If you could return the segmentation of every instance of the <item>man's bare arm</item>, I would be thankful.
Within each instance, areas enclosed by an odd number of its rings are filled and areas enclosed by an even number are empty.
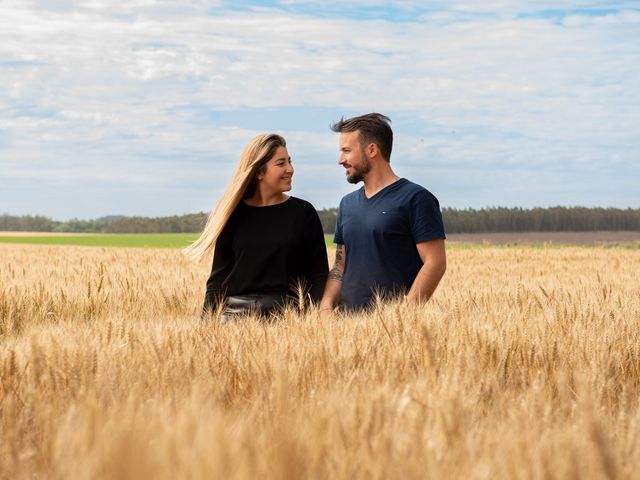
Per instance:
[[[342,278],[344,270],[344,260],[346,252],[344,245],[337,244],[336,249],[336,254],[333,268],[329,273],[322,299],[320,303],[320,312],[323,317],[327,317],[331,315],[335,307],[339,302],[342,284]]]
[[[431,298],[446,270],[446,260],[445,243],[444,239],[435,239],[416,244],[416,247],[423,262],[423,266],[419,271],[406,297],[408,301],[425,302]]]

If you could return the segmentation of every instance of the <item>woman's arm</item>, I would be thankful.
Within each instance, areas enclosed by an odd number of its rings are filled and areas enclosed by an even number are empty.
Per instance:
[[[309,248],[307,255],[309,255],[309,270],[306,276],[309,280],[309,294],[314,302],[319,302],[322,297],[329,269],[328,264],[327,251],[321,222],[317,213],[314,208],[309,224],[307,244]]]
[[[231,243],[228,238],[228,234],[224,229],[220,236],[216,242],[213,259],[211,272],[206,284],[206,289],[202,313],[202,317],[204,318],[216,310],[226,294],[224,284],[233,268],[233,252]]]

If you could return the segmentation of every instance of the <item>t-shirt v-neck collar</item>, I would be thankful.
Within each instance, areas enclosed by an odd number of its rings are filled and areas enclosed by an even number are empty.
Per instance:
[[[407,180],[401,177],[397,180],[386,186],[380,190],[370,197],[366,196],[364,185],[361,189],[361,193],[364,201],[366,202],[370,202],[381,196],[382,194],[403,183]]]

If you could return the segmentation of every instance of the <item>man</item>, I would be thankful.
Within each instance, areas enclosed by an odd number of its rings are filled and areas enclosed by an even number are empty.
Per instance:
[[[324,318],[330,316],[338,303],[347,311],[358,311],[368,308],[377,295],[386,298],[404,294],[409,302],[425,302],[431,297],[446,270],[445,234],[438,200],[424,188],[396,175],[390,165],[393,136],[389,118],[377,112],[341,120],[330,128],[339,134],[340,155],[338,163],[344,167],[348,182],[355,184],[362,180],[364,187],[343,197],[340,203],[335,232],[336,254],[335,263],[328,277],[319,311]]]

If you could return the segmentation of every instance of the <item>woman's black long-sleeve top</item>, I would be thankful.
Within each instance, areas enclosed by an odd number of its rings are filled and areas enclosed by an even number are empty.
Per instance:
[[[206,285],[204,310],[214,309],[225,296],[264,292],[280,292],[297,298],[297,286],[302,285],[314,301],[319,301],[322,296],[328,273],[328,261],[322,226],[315,208],[309,202],[290,196],[285,202],[269,206],[255,207],[240,203],[227,222],[216,243],[211,274]]]

